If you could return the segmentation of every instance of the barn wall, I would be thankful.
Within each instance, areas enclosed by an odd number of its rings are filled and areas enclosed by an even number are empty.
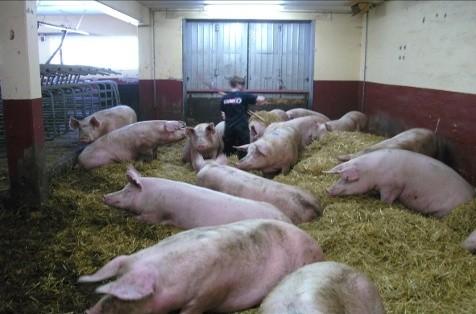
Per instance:
[[[184,19],[194,19],[287,20],[312,20],[315,24],[314,75],[314,96],[312,107],[333,117],[343,114],[350,108],[356,109],[358,105],[358,99],[357,95],[359,82],[361,47],[362,17],[353,17],[349,14],[284,13],[280,12],[266,14],[266,19],[258,12],[245,14],[231,12],[226,16],[213,14],[209,12],[159,12],[154,13],[155,25],[154,31],[155,35],[155,73],[150,77],[149,73],[152,63],[147,57],[148,45],[140,43],[144,49],[140,49],[141,63],[140,79],[141,89],[147,96],[143,96],[141,101],[142,111],[149,113],[157,113],[151,116],[145,115],[144,118],[166,118],[170,116],[157,116],[158,113],[167,112],[176,116],[182,116],[182,106],[183,97],[182,70],[182,28]],[[155,77],[156,92],[161,89],[164,94],[158,95],[156,104],[150,103],[153,98],[153,82],[147,82]],[[139,29],[139,37],[149,38],[151,30]]]
[[[76,46],[75,42],[79,39],[83,41],[88,40],[93,47],[85,46],[82,48],[80,53],[82,59],[90,60],[96,62],[97,64],[80,61],[76,61],[75,63],[111,68],[122,73],[121,77],[130,77],[137,78],[138,74],[138,69],[126,64],[134,63],[137,64],[137,53],[133,51],[133,47],[137,44],[138,28],[131,24],[126,23],[110,16],[103,14],[97,14],[93,15],[84,15],[81,21],[81,16],[77,15],[63,15],[39,16],[37,20],[57,25],[62,25],[75,29],[79,23],[79,29],[90,33],[90,36],[72,34],[68,34],[63,45],[64,49],[68,52],[68,47]],[[45,63],[59,45],[61,35],[48,35],[39,37],[38,43],[39,51],[40,63]],[[65,64],[71,63],[68,59],[78,60],[78,56],[71,56],[71,53],[66,53],[65,58]],[[118,38],[116,36],[121,37],[125,40],[125,44],[114,42],[110,45],[110,40]],[[55,30],[40,25],[39,32],[45,32],[50,33]],[[59,53],[58,53],[52,63],[59,63]],[[120,49],[125,45],[127,45],[126,49]],[[98,48],[102,44],[104,48]],[[77,49],[69,49],[69,51]]]
[[[476,184],[476,125],[474,121],[476,114],[476,31],[476,3],[469,1],[392,1],[383,3],[370,12],[368,21],[367,66],[363,108],[371,117],[373,128],[378,132],[392,135],[404,129],[414,127],[424,127],[434,130],[449,142],[453,166],[472,182]]]

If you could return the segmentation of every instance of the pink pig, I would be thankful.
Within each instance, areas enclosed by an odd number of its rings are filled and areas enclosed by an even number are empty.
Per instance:
[[[300,135],[296,129],[288,126],[284,126],[275,129],[269,132],[265,132],[265,134],[255,142],[237,147],[238,150],[246,150],[248,154],[239,161],[236,167],[243,170],[261,170],[266,175],[273,175],[280,171],[286,174],[290,171],[291,167],[298,161],[298,157],[301,140]]]
[[[341,179],[327,191],[331,196],[362,194],[374,189],[380,192],[381,200],[387,203],[391,203],[396,199],[409,208],[425,214],[442,217],[450,213],[453,208],[472,199],[474,195],[474,188],[468,183],[455,171],[441,162],[425,155],[401,149],[383,149],[368,153],[336,166],[326,173],[340,174]]]
[[[294,225],[274,220],[253,219],[219,226],[199,228],[179,233],[164,240],[155,245],[128,256],[124,255],[115,258],[92,275],[79,277],[79,282],[97,282],[116,277],[114,280],[97,288],[96,292],[106,294],[97,304],[88,311],[89,314],[165,314],[178,312],[182,314],[227,313],[248,309],[258,305],[262,300],[280,281],[283,277],[301,267],[325,259],[322,250],[309,235]]]
[[[104,202],[108,205],[127,210],[137,215],[138,220],[148,223],[157,223],[170,224],[184,229],[228,223],[246,219],[260,218],[275,219],[290,222],[288,217],[271,204],[237,197],[186,183],[153,177],[142,177],[134,168],[130,167],[127,172],[128,184],[121,190],[104,196]]]
[[[78,158],[79,165],[85,169],[90,169],[117,162],[133,160],[145,155],[149,158],[155,158],[157,147],[162,144],[170,143],[181,140],[185,137],[185,124],[181,121],[152,120],[134,123],[115,130],[101,137],[91,144],[86,147],[80,154]]]
[[[384,314],[385,310],[380,296],[376,286],[366,275],[344,264],[333,262],[318,262],[303,267],[285,277],[264,300],[260,309],[262,314],[338,314],[342,313],[349,314]]]
[[[137,122],[137,117],[135,111],[130,107],[123,105],[119,105],[111,108],[98,111],[91,115],[81,120],[75,119],[74,117],[70,117],[69,126],[73,129],[79,129],[79,138],[81,143],[90,143],[102,136],[114,130],[129,124]]]
[[[186,131],[187,141],[184,147],[182,159],[183,162],[191,162],[191,152],[196,151],[206,158],[216,158],[223,150],[224,121],[220,123],[215,127],[214,123],[202,123],[195,126],[194,128],[188,127]]]

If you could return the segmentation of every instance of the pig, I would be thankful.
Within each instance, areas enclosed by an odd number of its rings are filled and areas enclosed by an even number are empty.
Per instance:
[[[328,120],[328,118],[314,115],[296,118],[288,121],[280,122],[276,122],[271,124],[266,128],[265,132],[271,132],[277,128],[284,126],[294,127],[299,134],[301,139],[300,144],[300,149],[301,149],[310,144],[318,137],[318,133],[320,126]]]
[[[187,141],[184,147],[182,159],[183,163],[191,161],[191,151],[196,150],[206,158],[215,158],[222,152],[224,147],[223,140],[223,134],[220,134],[216,129],[214,123],[202,123],[197,125],[193,128],[189,127],[186,128]]]
[[[441,162],[425,155],[401,149],[383,149],[368,153],[336,166],[326,173],[339,174],[341,178],[335,185],[328,189],[328,193],[332,196],[361,194],[374,189],[380,192],[381,200],[390,204],[397,199],[408,208],[427,215],[442,217],[450,213],[453,208],[472,199],[474,195],[474,188],[468,183],[455,171]]]
[[[260,138],[264,133],[267,126],[266,125],[263,121],[253,119],[249,121],[249,122],[250,142],[254,142]]]
[[[108,205],[126,210],[136,215],[137,220],[151,224],[160,224],[172,225],[184,229],[189,229],[197,227],[217,225],[246,219],[261,218],[273,219],[290,222],[289,218],[271,204],[255,201],[234,196],[186,183],[159,178],[143,177],[131,165],[126,174],[129,183],[121,190],[104,196],[104,202]]]
[[[254,142],[261,137],[264,133],[267,126],[274,122],[284,121],[288,120],[286,113],[282,110],[276,109],[271,111],[249,112],[251,116],[249,122],[250,142]]]
[[[274,129],[272,132],[268,132],[255,142],[241,146],[235,147],[238,150],[247,151],[247,155],[237,162],[236,167],[243,170],[261,170],[267,176],[272,176],[280,171],[284,174],[288,173],[293,165],[298,161],[299,149],[301,141],[299,133],[294,128],[287,126]]]
[[[474,230],[469,236],[462,244],[462,247],[469,251],[473,253],[476,253],[476,230]]]
[[[92,169],[115,162],[134,160],[144,155],[150,158],[155,158],[157,146],[162,144],[166,144],[178,141],[185,138],[185,123],[180,121],[150,120],[134,123],[112,131],[101,137],[86,147],[78,156],[78,162],[81,167],[85,169]]]
[[[212,160],[205,161],[201,155],[197,153],[193,156],[197,171],[197,185],[232,195],[257,201],[261,201],[269,203],[275,206],[280,210],[296,224],[307,222],[322,214],[322,209],[318,200],[310,193],[302,189],[267,179],[261,177],[226,165],[226,157],[222,154],[216,161]]]
[[[116,257],[92,275],[80,276],[79,283],[98,282],[115,277],[115,280],[98,287],[95,291],[106,295],[89,310],[88,314],[139,314],[154,313],[158,314],[177,313],[185,314],[218,313],[227,313],[240,311],[257,306],[278,282],[288,274],[305,265],[324,260],[324,254],[316,242],[307,234],[296,226],[283,222],[264,219],[252,219],[234,223],[211,227],[198,228],[176,234],[152,246],[139,251],[131,255],[124,255]]]
[[[285,121],[289,120],[289,117],[284,110],[278,109],[274,109],[269,112],[272,113],[279,117],[282,120],[280,121]]]
[[[260,309],[260,314],[342,314],[385,314],[385,309],[376,286],[366,275],[342,263],[323,261],[307,265],[286,276],[271,292],[262,303]]]
[[[88,144],[94,141],[100,137],[114,130],[129,124],[137,122],[137,117],[135,111],[130,107],[123,105],[119,105],[114,107],[96,112],[93,114],[81,120],[71,117],[70,116],[69,125],[71,129],[79,129],[79,139],[81,143]]]
[[[340,119],[336,120],[329,121],[320,125],[318,132],[318,139],[322,139],[328,132],[337,131],[361,131],[366,129],[368,120],[366,115],[358,111],[350,111],[341,117]]]
[[[367,153],[386,148],[393,149],[402,149],[412,151],[426,155],[430,157],[435,157],[438,155],[439,143],[435,134],[430,130],[422,128],[413,128],[398,134],[395,136],[373,145],[363,150],[353,154],[343,155],[336,157],[341,161],[347,161]]]
[[[293,109],[286,111],[286,113],[290,121],[291,120],[300,117],[302,117],[312,115],[320,116],[322,119],[326,119],[326,121],[330,120],[328,117],[318,112],[306,109],[300,108],[297,108]]]

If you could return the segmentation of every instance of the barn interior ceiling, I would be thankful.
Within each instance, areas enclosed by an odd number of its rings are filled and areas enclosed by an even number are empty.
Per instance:
[[[383,0],[357,1],[348,0],[318,1],[302,1],[298,0],[294,1],[287,0],[281,1],[268,0],[260,1],[256,0],[252,1],[242,0],[224,0],[218,1],[196,0],[158,0],[152,1],[138,1],[142,4],[154,10],[203,10],[210,6],[239,6],[254,5],[279,7],[280,10],[285,11],[303,11],[327,13],[353,13],[351,8],[356,2],[373,3],[383,2]]]

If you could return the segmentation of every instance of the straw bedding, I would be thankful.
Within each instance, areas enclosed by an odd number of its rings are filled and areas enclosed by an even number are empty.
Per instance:
[[[325,211],[320,219],[300,226],[317,240],[322,247],[328,259],[346,263],[368,274],[376,283],[389,313],[474,313],[476,309],[476,258],[459,247],[460,243],[476,226],[476,201],[471,202],[456,209],[445,219],[437,220],[408,211],[399,204],[387,205],[379,201],[375,195],[335,198],[328,197],[324,191],[337,177],[320,172],[329,169],[337,163],[335,156],[359,150],[382,139],[372,134],[337,132],[311,145],[302,153],[301,160],[287,176],[279,175],[275,180],[305,188],[318,196]],[[80,275],[91,273],[117,255],[128,254],[149,246],[179,231],[171,227],[145,225],[137,222],[120,211],[102,204],[102,195],[122,188],[126,182],[124,173],[128,164],[116,164],[88,172],[76,169],[67,172],[52,180],[50,199],[43,209],[22,208],[0,210],[0,234],[2,238],[0,261],[3,282],[0,286],[0,313],[79,313],[97,301],[99,297],[93,293],[94,285],[80,285],[75,282]],[[160,148],[158,158],[150,163],[134,162],[135,167],[143,174],[194,183],[195,174],[180,162],[182,142]],[[254,309],[242,313],[259,313]]]

